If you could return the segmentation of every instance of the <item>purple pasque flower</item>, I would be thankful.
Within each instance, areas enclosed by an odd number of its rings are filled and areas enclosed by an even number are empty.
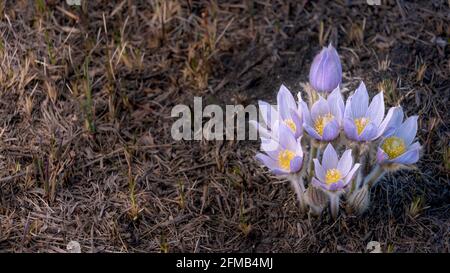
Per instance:
[[[341,82],[342,78],[342,68],[339,56],[337,52],[334,47],[330,44],[328,47],[324,47],[318,55],[316,55],[311,66],[309,76],[309,81],[311,85],[316,91],[329,93],[338,87]]]
[[[384,116],[385,108],[383,94],[381,91],[374,97],[369,106],[369,96],[364,82],[361,82],[354,94],[347,99],[345,107],[343,126],[345,134],[348,139],[359,142],[368,141],[372,141],[378,138],[389,128],[392,117],[396,108],[390,108],[385,118]]]
[[[417,116],[412,116],[408,118],[403,122],[403,112],[401,108],[394,110],[394,112],[390,126],[390,130],[388,130],[377,151],[377,162],[380,164],[385,164],[394,163],[407,165],[416,163],[419,159],[420,146],[419,142],[411,143],[414,141],[417,131]]]
[[[271,170],[274,174],[283,175],[299,172],[303,164],[303,153],[301,145],[301,137],[295,138],[294,134],[290,128],[283,123],[279,123],[278,126],[275,126],[276,130],[277,138],[267,138],[261,137],[261,149],[263,153],[258,153],[255,158]]]
[[[359,162],[353,165],[352,151],[350,149],[345,151],[339,160],[337,153],[331,144],[328,144],[324,151],[321,165],[318,159],[314,159],[314,166],[315,176],[312,180],[313,185],[332,192],[339,192],[346,188],[351,181],[354,175],[360,166]]]
[[[259,131],[261,136],[267,138],[273,138],[278,136],[272,133],[277,129],[274,127],[278,126],[278,122],[284,123],[292,132],[295,138],[299,138],[302,134],[303,130],[302,125],[302,121],[301,112],[299,112],[296,102],[293,96],[289,90],[282,84],[277,95],[277,109],[268,103],[263,101],[259,101],[259,107],[261,114],[261,116],[264,121],[266,128],[260,122],[259,124],[255,121],[250,121],[251,124],[256,127]]]
[[[326,99],[319,95],[319,99],[312,106],[310,112],[305,102],[299,96],[299,108],[302,108],[303,116],[303,127],[310,136],[319,141],[333,141],[339,134],[342,123],[342,119],[344,114],[344,103],[338,86]]]

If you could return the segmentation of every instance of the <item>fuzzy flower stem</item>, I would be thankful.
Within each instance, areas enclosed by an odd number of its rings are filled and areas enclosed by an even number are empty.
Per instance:
[[[340,197],[338,194],[334,193],[330,193],[329,195],[330,203],[330,211],[333,218],[334,219],[336,219],[338,214],[339,208]]]
[[[312,139],[311,138],[310,146],[310,150],[308,162],[308,182],[311,182],[311,180],[314,174],[313,165],[313,159],[316,158],[317,158],[319,150],[319,145]]]
[[[369,189],[373,187],[382,179],[386,172],[384,168],[380,165],[378,163],[375,167],[368,175],[365,179],[364,182],[364,184],[368,185],[368,187]]]
[[[300,209],[302,213],[306,211],[306,207],[305,196],[304,197],[305,192],[305,188],[304,181],[303,181],[301,173],[294,173],[296,174],[292,174],[288,177],[296,194],[300,207]]]
[[[354,192],[357,188],[358,185],[359,187],[358,178],[356,178],[352,180],[352,182],[350,190],[350,194]],[[359,158],[360,152],[360,145],[356,145],[353,150],[353,157],[355,158]],[[360,169],[364,167],[365,166],[361,166]]]
[[[311,87],[307,89],[308,97],[308,106],[309,108],[312,107],[312,106],[314,102],[313,92],[315,92],[311,86],[308,87]]]
[[[363,181],[363,177],[365,176],[366,166],[368,160],[368,156],[366,152],[360,152],[364,150],[360,148],[362,147],[360,147],[358,148],[359,158],[359,162],[361,165],[358,172],[357,179],[356,177],[355,189],[359,189]],[[360,145],[357,146],[361,146],[361,143]]]

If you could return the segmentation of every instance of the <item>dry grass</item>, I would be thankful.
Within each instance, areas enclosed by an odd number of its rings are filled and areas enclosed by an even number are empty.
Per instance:
[[[193,1],[86,1],[82,7],[70,7],[63,1],[18,1],[1,1],[0,8],[0,228],[0,252],[62,252],[70,240],[79,241],[84,252],[126,251],[131,252],[210,252],[225,251],[254,252],[364,252],[368,241],[380,241],[383,251],[450,252],[449,120],[450,71],[448,2],[442,1],[383,1],[382,6],[370,7],[363,2],[348,5],[346,1]],[[423,156],[416,169],[390,175],[372,192],[375,202],[361,218],[343,214],[334,223],[327,214],[321,219],[307,219],[299,215],[294,195],[287,184],[274,178],[253,160],[257,142],[175,142],[170,138],[171,107],[179,103],[192,104],[193,95],[200,95],[209,103],[253,103],[260,98],[273,99],[278,86],[283,82],[294,91],[300,91],[300,82],[307,80],[308,69],[314,53],[330,42],[338,46],[343,62],[345,87],[353,90],[362,78],[373,94],[383,87],[389,105],[403,104],[408,115],[419,113],[419,138],[424,147]]]

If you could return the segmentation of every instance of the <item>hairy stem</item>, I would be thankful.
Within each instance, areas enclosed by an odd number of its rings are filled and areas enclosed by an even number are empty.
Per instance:
[[[386,172],[384,168],[378,164],[375,167],[368,175],[365,179],[364,181],[364,185],[368,185],[368,187],[369,189],[375,186],[381,179],[385,174]]]
[[[340,198],[338,194],[333,193],[329,195],[330,199],[330,211],[333,218],[334,219],[336,219],[338,214],[339,208],[339,206]]]
[[[319,151],[319,145],[317,145],[313,139],[311,139],[310,146],[310,150],[308,162],[308,173],[307,171],[308,177],[308,183],[310,183],[314,173],[314,166],[313,159],[316,158],[317,158]]]
[[[316,92],[313,87],[309,85],[308,89],[307,87],[308,99],[308,105],[310,108],[314,104],[317,99],[317,97],[318,97]]]
[[[306,211],[306,203],[304,195],[305,191],[305,187],[303,179],[300,173],[296,173],[289,176],[289,179],[296,194],[300,207],[301,211],[304,212]]]
[[[368,153],[365,152],[361,153],[362,149],[359,149],[359,163],[361,164],[359,168],[357,176],[355,185],[355,189],[359,189],[362,183],[364,176],[365,176],[366,166],[368,159]]]
[[[353,158],[359,158],[360,152],[360,145],[355,145],[355,147],[352,151],[353,155]],[[357,187],[358,181],[357,183],[357,179],[353,178],[355,179],[352,179],[352,182],[350,190],[348,193],[350,194],[354,192]]]

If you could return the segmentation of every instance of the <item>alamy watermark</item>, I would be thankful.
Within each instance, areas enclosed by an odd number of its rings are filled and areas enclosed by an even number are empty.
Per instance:
[[[81,6],[81,0],[66,0],[66,3],[70,6]]]
[[[201,97],[194,97],[194,105],[193,110],[186,105],[176,105],[172,110],[170,115],[174,118],[178,118],[172,125],[171,131],[172,139],[177,140],[257,140],[257,129],[247,122],[250,120],[258,121],[263,119],[261,111],[269,111],[272,109],[259,109],[254,105],[226,105],[224,110],[221,106],[212,104],[208,105],[203,108]]]
[[[375,5],[381,5],[381,0],[366,0],[366,2],[367,4],[372,6]]]

